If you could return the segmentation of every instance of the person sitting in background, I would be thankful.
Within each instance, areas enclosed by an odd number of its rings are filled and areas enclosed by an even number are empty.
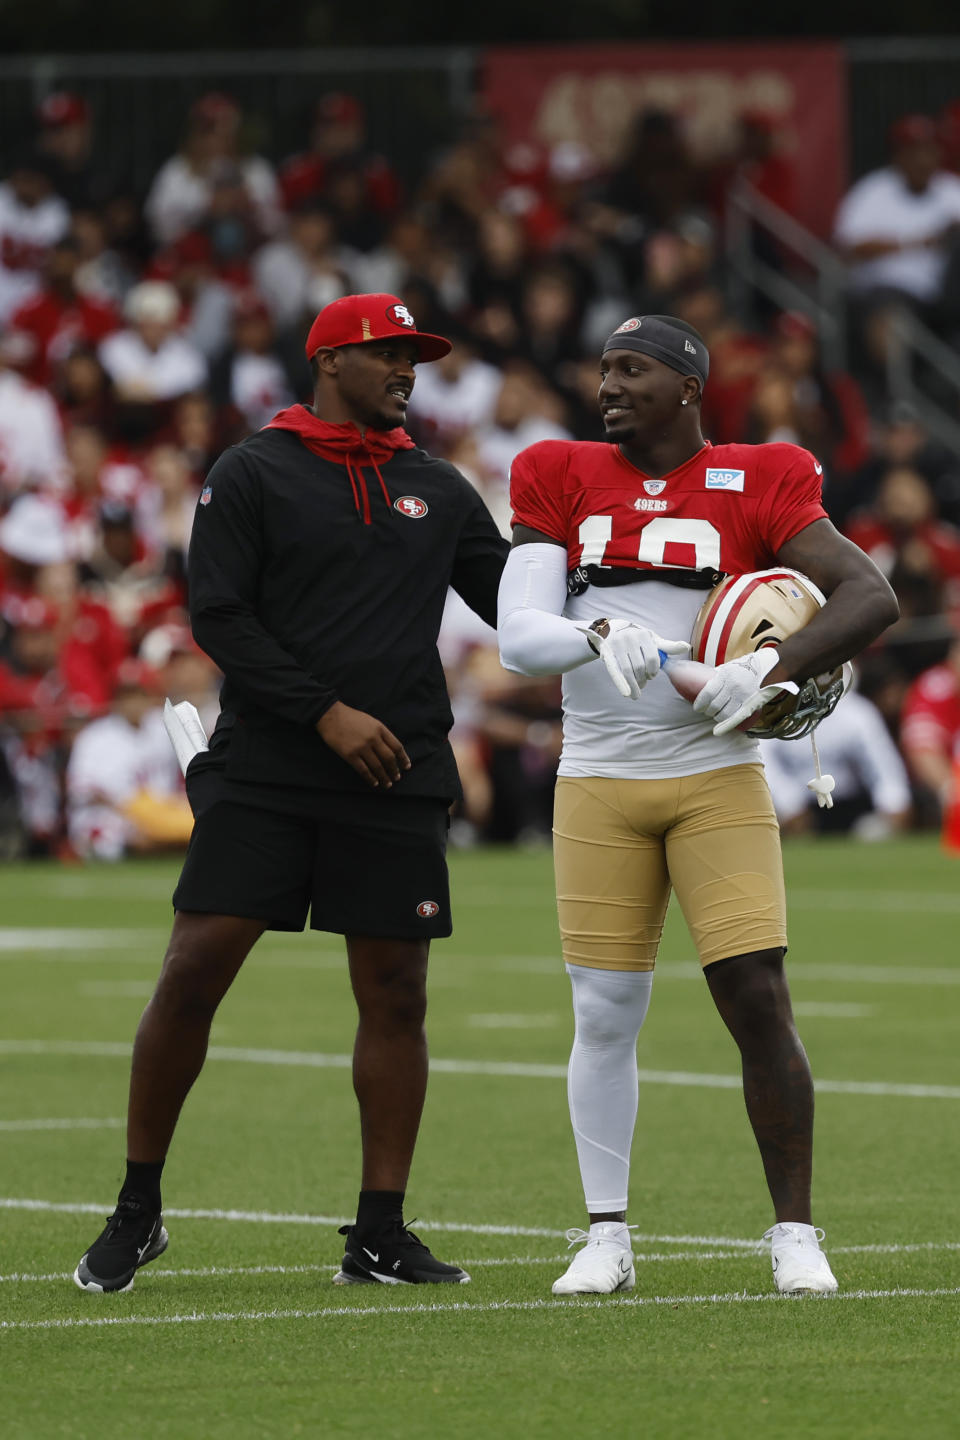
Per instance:
[[[960,762],[960,638],[956,638],[943,663],[926,670],[911,686],[907,693],[901,718],[900,743],[914,778],[934,799],[941,812],[957,800],[957,767]]]
[[[174,445],[162,444],[150,449],[144,461],[147,485],[138,514],[140,529],[148,551],[156,557],[164,574],[182,588],[186,586],[186,558],[197,499],[200,492],[185,454]]]
[[[445,356],[419,373],[408,409],[409,418],[423,435],[431,451],[446,454],[446,447],[455,443],[466,431],[490,424],[503,381],[499,369],[479,358],[476,345],[469,333],[449,324],[446,331],[453,342],[453,349]]]
[[[583,317],[583,298],[580,293],[575,274],[570,266],[555,261],[548,264],[543,264],[526,279],[521,296],[521,331],[518,349],[523,358],[529,361],[554,387],[568,382],[582,353],[581,332]]]
[[[8,599],[26,600],[36,595],[38,576],[42,567],[63,562],[69,558],[69,535],[64,513],[58,501],[49,496],[30,493],[19,496],[0,521],[0,606],[6,607]]]
[[[849,692],[835,710],[817,727],[816,738],[822,769],[836,779],[833,808],[820,808],[807,784],[811,770],[809,746],[771,738],[758,742],[782,834],[798,835],[816,831],[835,833],[849,831],[860,840],[880,840],[904,829],[910,817],[911,797],[907,771],[877,707],[856,691]]]
[[[852,477],[832,477],[825,489],[825,503],[835,523],[842,526],[852,514],[873,504],[884,476],[891,468],[905,467],[920,471],[933,491],[941,519],[960,527],[960,457],[934,440],[924,427],[914,407],[907,402],[897,401],[887,409],[872,438],[872,449],[862,466]]]
[[[61,488],[65,481],[66,469],[61,421],[56,404],[47,392],[30,384],[18,373],[17,365],[27,360],[24,337],[0,330],[0,505],[27,488]]]
[[[278,411],[294,402],[299,365],[293,355],[287,365],[278,350],[277,338],[270,311],[255,291],[247,291],[237,296],[233,309],[231,344],[211,369],[211,392],[215,401],[223,405],[231,405],[243,418],[250,433],[263,427]]]
[[[25,370],[26,377],[38,385],[48,385],[55,362],[63,359],[76,348],[92,349],[120,326],[120,318],[111,305],[83,293],[76,284],[81,262],[79,247],[73,235],[66,235],[51,247],[44,259],[44,287],[15,311],[10,321],[12,328],[29,337],[32,347],[31,358]]]
[[[157,242],[167,246],[204,221],[210,213],[216,183],[226,170],[237,170],[259,232],[266,237],[276,233],[281,225],[280,193],[272,166],[260,156],[243,156],[240,147],[241,111],[235,102],[224,94],[212,92],[199,98],[190,109],[186,136],[181,152],[168,159],[155,176],[143,209]]]
[[[284,204],[289,212],[306,202],[325,196],[332,171],[348,163],[358,175],[366,204],[381,217],[387,218],[395,213],[400,203],[400,185],[386,158],[369,150],[366,143],[366,119],[362,105],[353,95],[331,91],[317,101],[310,133],[308,150],[287,159],[280,169],[280,184]]]
[[[54,193],[49,164],[33,150],[21,152],[11,166],[6,180],[0,183],[0,325],[4,325],[17,308],[42,289],[43,263],[49,248],[67,233],[70,221],[69,210],[63,199]]]
[[[111,178],[100,154],[94,160],[94,137],[93,116],[89,103],[79,94],[61,90],[49,93],[37,108],[36,116],[39,127],[36,144],[50,171],[52,183],[58,195],[62,196],[72,209],[94,206],[107,199],[111,186]]]
[[[99,356],[119,400],[128,404],[154,405],[203,387],[207,379],[207,367],[202,355],[178,331],[180,300],[173,286],[163,281],[143,281],[129,292],[124,309],[130,327],[110,336],[99,347]]]
[[[73,731],[95,711],[96,706],[83,679],[76,690],[77,674],[68,677],[63,662],[63,623],[56,607],[36,593],[25,600],[8,597],[3,607],[4,637],[0,671],[0,721],[4,730],[3,746],[7,763],[16,785],[20,821],[31,854],[45,854],[57,850],[61,840],[61,806],[60,783],[64,750]]]
[[[133,511],[125,504],[107,500],[100,505],[98,532],[92,554],[80,565],[80,578],[86,594],[107,607],[114,621],[136,642],[147,627],[160,621],[169,611],[182,605],[185,597],[183,584],[164,573],[162,559],[148,554],[147,548],[136,529]]]
[[[936,122],[926,115],[905,115],[889,130],[890,164],[861,177],[841,201],[835,222],[834,239],[848,263],[849,286],[868,312],[888,309],[891,303],[910,304],[932,319],[931,310],[941,293],[950,246],[960,221],[960,178],[943,171]]]
[[[905,617],[920,614],[937,614],[941,609],[960,617],[960,532],[937,519],[934,496],[923,475],[907,465],[889,469],[881,483],[873,509],[853,515],[846,527],[847,537],[864,550],[893,585]],[[918,609],[916,599],[923,594],[928,598]]]
[[[120,667],[110,714],[88,724],[75,738],[66,774],[68,836],[76,853],[86,858],[113,861],[129,853],[147,853],[186,846],[194,822],[154,690],[155,678],[141,661],[129,659]]]
[[[485,498],[502,530],[509,522],[508,481],[512,461],[520,451],[541,440],[569,440],[571,436],[563,424],[563,404],[534,367],[518,359],[504,367],[502,383],[490,423],[477,427],[475,434],[478,460],[485,488]]]
[[[340,244],[330,210],[320,200],[305,200],[290,215],[286,234],[262,246],[252,258],[251,272],[254,287],[268,307],[280,331],[294,329],[312,306],[312,313],[347,293],[350,288],[349,271],[358,256]]]
[[[767,367],[784,378],[790,387],[796,428],[793,434],[777,437],[801,445],[816,454],[828,475],[848,476],[867,460],[869,453],[869,414],[861,391],[853,377],[841,372],[828,372],[825,368],[814,322],[801,312],[784,312],[777,317]],[[756,436],[760,440],[774,437]]]

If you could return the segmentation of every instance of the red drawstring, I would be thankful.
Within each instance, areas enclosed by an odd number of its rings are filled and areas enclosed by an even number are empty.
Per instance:
[[[362,464],[352,460],[349,451],[345,458],[346,471],[350,483],[357,512],[362,514],[365,525],[371,525],[372,519],[368,489],[363,473]],[[361,451],[376,473],[385,499],[388,506],[392,504],[391,498],[380,469],[375,460],[366,453]],[[358,488],[358,482],[363,499],[362,512]]]
[[[349,452],[345,458],[345,466],[348,478],[350,482],[356,509],[359,514],[360,508],[359,499],[356,484],[353,477]]]
[[[383,477],[375,459],[371,459],[371,463],[379,480],[384,497],[388,507],[392,504],[391,498]]]

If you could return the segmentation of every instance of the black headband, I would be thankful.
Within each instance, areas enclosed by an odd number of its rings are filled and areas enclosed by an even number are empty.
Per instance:
[[[693,331],[659,316],[642,316],[628,319],[607,339],[602,353],[615,349],[628,349],[649,355],[683,375],[696,375],[703,387],[709,375],[709,354],[700,336]]]

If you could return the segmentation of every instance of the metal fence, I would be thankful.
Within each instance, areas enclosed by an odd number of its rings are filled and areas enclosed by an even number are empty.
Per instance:
[[[913,113],[935,114],[950,102],[960,100],[960,38],[949,36],[916,38],[906,37],[848,42],[846,48],[849,64],[850,177],[856,177],[887,162],[887,133],[892,122],[902,115]]]
[[[91,102],[96,117],[98,150],[108,171],[143,193],[160,163],[178,147],[190,102],[208,90],[222,90],[234,96],[244,109],[247,146],[276,159],[304,147],[313,105],[323,92],[342,88],[359,97],[367,110],[372,148],[385,152],[405,181],[414,182],[435,150],[445,144],[475,98],[483,52],[479,47],[394,47],[388,48],[147,55],[36,56],[0,59],[0,164],[32,133],[32,116],[38,102],[55,88],[77,90]],[[895,118],[910,111],[932,113],[960,97],[960,37],[899,38],[846,41],[849,68],[850,175],[855,177],[885,162],[887,129]]]
[[[7,162],[32,133],[35,107],[51,91],[62,89],[80,92],[92,106],[96,125],[97,153],[108,175],[142,195],[162,161],[179,147],[190,103],[209,90],[223,91],[236,99],[244,111],[245,147],[275,159],[305,149],[313,110],[319,95],[341,89],[359,98],[367,111],[370,147],[387,154],[403,180],[411,184],[422,172],[425,158],[447,143],[474,96],[476,51],[462,48],[395,48],[387,49],[209,54],[42,56],[0,60],[0,161]]]

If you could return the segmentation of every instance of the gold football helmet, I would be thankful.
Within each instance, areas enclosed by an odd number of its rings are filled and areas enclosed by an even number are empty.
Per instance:
[[[715,667],[769,645],[777,645],[806,626],[825,602],[825,596],[808,577],[782,566],[770,570],[727,577],[711,590],[700,609],[692,634],[692,658]],[[786,694],[769,702],[746,733],[754,737],[792,739],[807,734],[834,709],[849,684],[847,667],[840,667],[801,682],[798,695]]]

